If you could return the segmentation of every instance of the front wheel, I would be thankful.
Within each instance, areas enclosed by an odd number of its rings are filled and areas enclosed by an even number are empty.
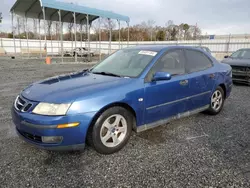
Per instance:
[[[123,148],[127,143],[131,135],[133,122],[133,117],[131,113],[125,109],[121,107],[112,107],[103,112],[99,117],[95,123],[95,124],[91,126],[88,132],[87,138],[87,142],[99,153],[104,154],[111,154],[116,152]]]
[[[219,86],[214,92],[211,97],[210,102],[210,106],[208,110],[206,111],[211,115],[217,115],[222,109],[224,105],[225,98],[225,94],[223,89]]]

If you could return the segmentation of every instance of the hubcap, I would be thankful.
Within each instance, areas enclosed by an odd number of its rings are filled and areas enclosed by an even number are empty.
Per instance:
[[[124,140],[127,133],[127,122],[125,118],[122,115],[116,114],[107,118],[102,125],[100,133],[100,137],[103,144],[107,147],[114,147],[118,145]]]
[[[217,111],[221,108],[223,100],[222,93],[218,90],[216,90],[213,94],[211,100],[211,105],[214,110]]]

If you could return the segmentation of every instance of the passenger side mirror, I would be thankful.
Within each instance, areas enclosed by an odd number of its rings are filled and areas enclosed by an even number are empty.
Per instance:
[[[170,80],[171,78],[171,74],[167,72],[156,72],[153,76],[152,82],[153,81],[157,81]]]
[[[230,56],[227,55],[225,56],[224,57],[224,58],[228,58]]]

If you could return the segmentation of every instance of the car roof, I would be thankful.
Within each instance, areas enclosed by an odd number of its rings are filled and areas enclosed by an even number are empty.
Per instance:
[[[196,47],[188,46],[172,45],[140,45],[131,47],[127,48],[129,49],[134,49],[141,50],[154,51],[159,52],[163,50],[176,49],[180,49],[178,48],[185,49],[193,49],[197,50],[197,48]]]
[[[237,49],[240,50],[250,50],[250,48],[240,48],[242,49]]]
[[[197,48],[207,48],[209,47],[203,46],[194,46]]]

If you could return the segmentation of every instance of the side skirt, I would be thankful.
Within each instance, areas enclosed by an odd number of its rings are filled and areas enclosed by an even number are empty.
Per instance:
[[[188,117],[195,114],[202,112],[208,109],[209,107],[209,105],[207,105],[205,106],[200,108],[194,109],[196,110],[189,111],[182,113],[176,115],[168,118],[166,119],[161,120],[148,124],[143,125],[136,128],[136,132],[139,133],[137,132],[142,132],[147,130],[150,129],[157,127],[161,125],[163,125],[177,119],[182,119],[180,118]]]

